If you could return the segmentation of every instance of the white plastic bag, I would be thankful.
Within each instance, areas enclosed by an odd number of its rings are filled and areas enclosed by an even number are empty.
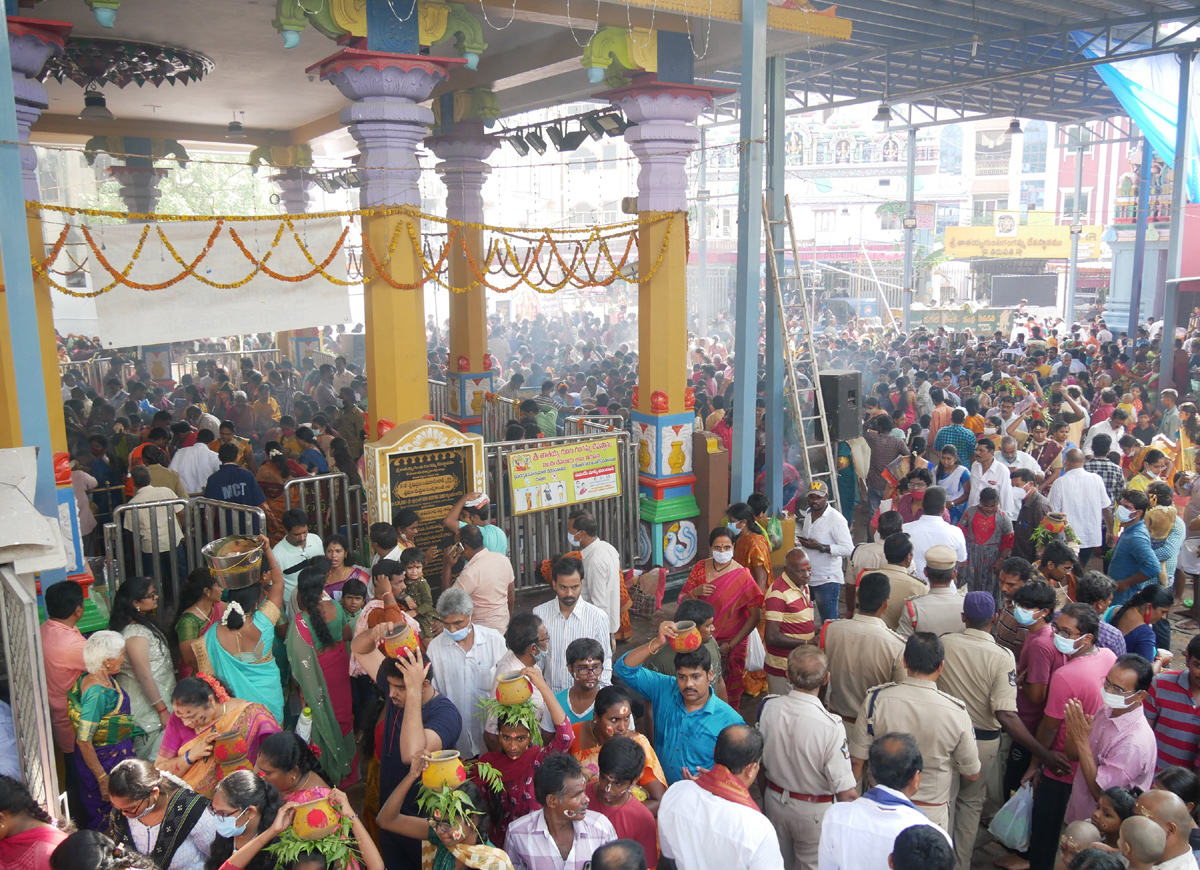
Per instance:
[[[1003,845],[1018,852],[1025,852],[1029,847],[1033,806],[1033,786],[1027,782],[1014,794],[996,814],[988,828],[989,832]]]
[[[746,668],[747,672],[760,671],[765,668],[765,657],[766,653],[764,643],[756,628],[750,632],[748,639],[748,646]]]

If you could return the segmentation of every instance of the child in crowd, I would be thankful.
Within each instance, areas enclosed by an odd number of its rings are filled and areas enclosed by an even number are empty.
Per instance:
[[[431,588],[423,576],[424,568],[424,556],[419,548],[410,547],[401,554],[399,561],[403,576],[404,592],[405,599],[402,605],[409,616],[416,620],[420,628],[422,637],[429,638],[436,637],[441,632],[441,624],[432,600]]]
[[[1128,870],[1151,870],[1161,859],[1166,847],[1166,831],[1150,818],[1135,814],[1121,824],[1117,848],[1120,855],[1126,861]]]
[[[1119,787],[1112,787],[1104,791],[1098,799],[1097,808],[1092,814],[1091,821],[1100,832],[1106,845],[1116,848],[1121,826],[1124,821],[1133,815],[1137,796],[1141,794],[1141,790],[1136,788],[1132,791]]]
[[[347,580],[342,589],[341,605],[347,616],[355,618],[365,605],[367,598],[367,588],[365,583],[358,578]]]
[[[619,838],[635,840],[642,845],[647,858],[648,870],[653,870],[657,865],[657,830],[655,817],[644,803],[646,791],[637,784],[642,777],[646,762],[645,750],[630,737],[613,737],[601,749],[597,759],[599,778],[586,785],[586,794],[589,799],[589,808],[605,816],[613,825]]]

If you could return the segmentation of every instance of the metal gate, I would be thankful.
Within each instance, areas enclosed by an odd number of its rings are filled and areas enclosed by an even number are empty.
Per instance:
[[[347,475],[339,472],[289,479],[284,486],[285,511],[295,507],[305,511],[309,517],[309,524],[324,543],[330,535],[336,533],[345,535],[349,540],[351,552],[356,554],[364,537],[364,525],[361,487],[350,487]]]
[[[624,419],[618,415],[601,415],[599,416],[570,416],[566,418],[564,425],[564,435],[596,435],[605,434],[624,429]]]
[[[189,503],[185,498],[120,505],[113,511],[113,522],[105,525],[106,560],[115,572],[111,576],[118,585],[130,576],[147,576],[153,579],[161,595],[162,605],[158,610],[160,626],[166,628],[164,621],[170,618],[188,571],[194,566],[198,550],[193,552],[191,545]],[[183,516],[174,522],[160,523],[159,512],[165,509],[173,516],[179,508],[183,508]],[[149,533],[153,558],[145,559],[141,544],[143,531]],[[162,544],[170,554],[168,559],[157,557]],[[131,533],[131,546],[127,552],[124,530]],[[132,557],[134,564],[128,565],[128,557]],[[125,529],[126,518],[131,528]]]
[[[0,626],[17,748],[17,755],[25,783],[34,801],[49,810],[56,817],[64,817],[60,803],[53,748],[43,653],[40,634],[37,601],[33,594],[24,587],[9,565],[0,566]]]
[[[504,442],[505,428],[510,421],[519,420],[519,402],[490,393],[485,395],[485,400],[483,404],[482,422],[483,436],[487,443]]]
[[[211,361],[217,363],[218,367],[230,374],[230,378],[236,382],[240,374],[240,360],[247,357],[252,360],[256,370],[261,371],[262,364],[268,361],[278,365],[281,359],[282,351],[276,348],[255,350],[214,352],[206,353],[190,353],[183,356],[180,372],[196,375],[201,364],[206,364]]]
[[[567,535],[567,517],[575,507],[585,507],[593,513],[599,524],[599,537],[613,545],[620,553],[622,569],[632,569],[638,550],[638,469],[635,446],[629,432],[617,431],[603,437],[618,437],[619,461],[618,473],[622,484],[622,496],[519,515],[513,515],[507,474],[508,456],[517,451],[598,440],[595,435],[557,437],[486,445],[486,486],[494,507],[493,521],[507,533],[509,541],[509,555],[518,588],[531,588],[543,583],[539,570],[542,562],[570,551]]]
[[[266,513],[261,508],[204,498],[196,498],[191,501],[189,537],[189,566],[195,568],[201,563],[203,546],[212,541],[231,535],[249,535],[266,534]]]
[[[430,414],[436,421],[443,423],[448,405],[448,382],[429,378],[428,383],[428,395]]]

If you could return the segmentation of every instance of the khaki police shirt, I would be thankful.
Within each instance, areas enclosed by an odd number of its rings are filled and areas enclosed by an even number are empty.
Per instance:
[[[994,732],[1002,727],[994,712],[1001,711],[1017,712],[1017,691],[1016,664],[1012,652],[998,645],[988,632],[968,627],[964,632],[944,636],[945,663],[938,681],[939,689],[965,702],[975,729]]]
[[[911,568],[906,568],[896,565],[889,565],[878,570],[888,576],[890,584],[890,594],[888,607],[882,618],[893,631],[897,631],[908,600],[922,597],[928,593],[929,587],[924,581],[911,573]]]
[[[897,631],[901,637],[906,638],[917,632],[930,632],[940,636],[947,633],[955,633],[964,631],[965,625],[962,620],[965,589],[953,591],[948,587],[931,587],[923,597],[911,598],[905,602]]]
[[[958,774],[969,776],[980,773],[981,765],[971,720],[964,702],[939,690],[935,682],[907,676],[903,681],[871,688],[864,700],[849,740],[850,753],[853,758],[866,760],[872,740],[890,732],[908,733],[914,736],[920,748],[924,764],[919,788],[912,800],[937,805],[949,802],[952,785]]]
[[[833,795],[855,787],[845,730],[840,717],[827,711],[816,696],[793,690],[790,694],[769,699],[762,707],[758,727],[765,739],[762,764],[767,780],[787,791],[809,795]]]
[[[843,619],[826,622],[820,634],[820,647],[825,651],[828,661],[830,680],[826,698],[828,710],[852,720],[857,715],[868,689],[886,681],[903,679],[906,673],[903,664],[904,641],[879,618],[857,612],[851,619]]]

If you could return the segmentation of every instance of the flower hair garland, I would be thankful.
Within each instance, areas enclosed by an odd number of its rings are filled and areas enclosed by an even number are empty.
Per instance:
[[[235,612],[245,620],[245,612],[239,603],[235,601],[230,601],[222,616],[221,621],[222,626],[228,627],[228,621],[231,614]]]
[[[209,686],[213,691],[218,703],[224,703],[229,700],[229,696],[218,680],[214,677],[208,674],[202,672],[198,672],[194,675]],[[236,603],[230,606],[238,606]]]

